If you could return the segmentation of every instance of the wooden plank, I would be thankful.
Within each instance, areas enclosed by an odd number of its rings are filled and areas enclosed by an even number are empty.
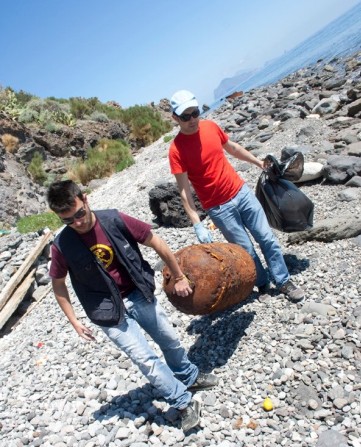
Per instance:
[[[37,258],[42,252],[52,235],[52,231],[50,231],[44,235],[35,247],[31,252],[17,271],[11,278],[0,294],[0,310],[3,308],[18,285],[22,280],[22,279],[27,273]]]
[[[34,267],[31,271],[21,284],[16,290],[3,308],[0,312],[0,330],[4,326],[11,316],[15,311],[26,294],[34,280],[34,277],[36,269]]]

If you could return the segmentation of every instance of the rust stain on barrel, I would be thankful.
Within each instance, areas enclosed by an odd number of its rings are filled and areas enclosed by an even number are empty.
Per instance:
[[[208,314],[226,309],[246,299],[252,291],[255,283],[256,275],[255,265],[251,256],[241,247],[235,244],[227,243],[213,243],[209,244],[199,244],[186,247],[175,253],[176,258],[183,272],[194,286],[192,295],[183,298],[173,294],[174,281],[167,266],[163,268],[163,286],[168,299],[176,308],[184,313],[196,315]]]

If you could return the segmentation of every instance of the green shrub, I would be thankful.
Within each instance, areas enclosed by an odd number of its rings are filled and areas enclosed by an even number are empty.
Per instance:
[[[44,129],[49,132],[52,133],[57,133],[55,132],[59,131],[60,127],[58,124],[50,121],[44,125]]]
[[[76,122],[75,118],[70,112],[70,105],[49,98],[45,99],[33,98],[27,104],[25,108],[21,110],[19,117],[19,122],[28,123],[35,122],[49,131],[57,131],[53,129],[54,123],[59,123],[68,126],[75,126]]]
[[[58,179],[57,175],[53,173],[49,173],[47,176],[46,180],[44,181],[43,186],[47,188],[55,181]]]
[[[19,90],[19,92],[14,92],[17,100],[18,104],[23,107],[32,99],[36,97],[35,96],[29,93],[22,90]]]
[[[43,168],[43,159],[40,153],[39,152],[35,152],[31,161],[28,167],[28,171],[34,181],[40,184],[42,184],[46,181],[47,177],[47,176]]]
[[[39,112],[37,111],[26,107],[21,111],[19,116],[18,121],[27,124],[25,123],[37,122],[39,118]]]
[[[53,96],[48,97],[47,99],[55,101],[59,103],[60,104],[67,105],[65,106],[69,107],[69,99],[61,98],[57,98]]]
[[[50,111],[46,109],[44,109],[40,111],[38,117],[38,122],[41,126],[45,127],[46,125],[54,120],[54,114]]]
[[[70,105],[70,103],[69,102],[65,103],[61,102],[63,103],[59,103],[60,107],[60,111],[65,112],[63,113],[71,114]]]
[[[76,124],[76,120],[72,114],[71,113],[67,113],[61,110],[59,110],[55,112],[54,111],[53,116],[56,122],[63,124],[67,126],[74,127]]]
[[[35,97],[28,102],[26,108],[30,110],[33,110],[39,113],[45,108],[45,104],[43,99],[37,98]]]
[[[99,141],[98,145],[95,148],[89,149],[86,160],[82,162],[78,161],[73,165],[68,173],[68,177],[84,185],[88,184],[93,179],[97,179],[109,176],[115,172],[118,172],[132,165],[134,162],[129,146],[123,140],[112,140],[104,139]]]
[[[70,111],[73,116],[78,119],[83,119],[87,115],[91,115],[91,113],[97,110],[97,106],[102,103],[95,97],[86,99],[86,98],[77,97],[73,97],[69,99],[70,105]]]
[[[109,122],[109,118],[108,117],[104,112],[103,112],[96,111],[92,112],[89,118],[90,118],[90,120],[98,122]]]
[[[11,88],[1,89],[0,87],[0,111],[4,111],[6,113],[12,118],[16,121],[21,112],[21,108],[18,103],[15,94]]]
[[[140,144],[145,146],[152,143],[158,139],[172,128],[171,124],[163,119],[158,111],[148,106],[141,106],[137,105],[121,111],[122,121],[130,127],[132,135],[138,142]]]
[[[99,103],[95,105],[95,111],[102,113],[105,113],[108,118],[112,120],[120,121],[124,121],[122,119],[122,110],[118,107],[106,104],[99,102]]]
[[[48,228],[53,231],[59,228],[63,225],[59,218],[55,213],[51,212],[45,212],[47,213],[36,214],[38,215],[27,216],[19,219],[17,223],[17,230],[22,234],[41,230],[47,227]]]
[[[167,143],[171,141],[174,137],[171,135],[165,135],[163,139],[164,143]]]
[[[45,99],[42,99],[35,97],[33,99],[29,100],[26,106],[27,110],[28,109],[34,110],[40,113],[45,110],[51,112],[51,113],[55,113],[62,110],[64,106],[60,103],[55,100],[49,98]]]
[[[43,108],[46,110],[48,110],[53,113],[58,113],[56,112],[62,111],[62,105],[56,101],[48,98],[44,100],[43,104]]]
[[[4,107],[7,102],[8,99],[7,92],[4,88],[0,86],[0,110],[3,110]]]

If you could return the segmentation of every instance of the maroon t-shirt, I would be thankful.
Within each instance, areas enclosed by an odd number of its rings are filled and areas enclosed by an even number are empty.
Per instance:
[[[114,280],[118,286],[122,295],[125,295],[135,288],[135,286],[124,266],[119,262],[111,245],[100,225],[97,219],[94,226],[89,232],[78,235],[103,264],[105,268]],[[119,214],[130,233],[138,243],[143,243],[147,238],[151,231],[151,225],[134,218],[119,211]],[[68,266],[63,255],[53,243],[51,250],[52,250],[52,256],[49,276],[55,279],[64,278],[68,272]]]

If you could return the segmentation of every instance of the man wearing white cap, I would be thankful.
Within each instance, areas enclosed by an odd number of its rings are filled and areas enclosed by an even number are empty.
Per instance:
[[[247,250],[255,260],[257,275],[256,283],[260,293],[265,293],[269,288],[269,277],[256,252],[246,229],[259,245],[277,288],[292,302],[303,301],[304,291],[292,282],[279,244],[268,223],[267,218],[258,200],[245,182],[237,173],[226,158],[224,151],[239,159],[253,164],[263,169],[263,163],[239,144],[231,141],[217,124],[209,120],[199,120],[200,112],[195,95],[187,90],[180,90],[173,95],[170,101],[174,120],[180,125],[180,131],[171,144],[169,154],[171,172],[175,175],[184,208],[194,227],[199,242],[204,243],[212,242],[211,234],[200,221],[192,196],[190,187],[191,183],[202,205],[216,226],[220,229],[227,241],[238,244]]]

